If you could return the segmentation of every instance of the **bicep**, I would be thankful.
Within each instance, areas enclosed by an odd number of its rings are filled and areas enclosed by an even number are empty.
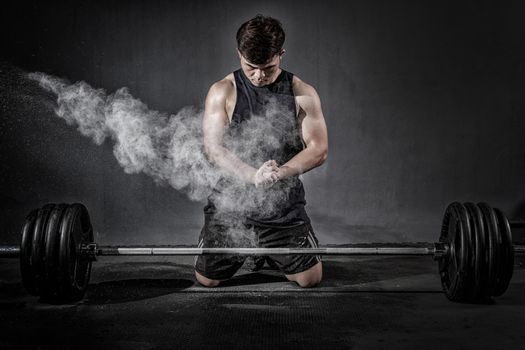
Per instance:
[[[216,86],[212,86],[206,98],[204,115],[203,120],[203,140],[206,152],[209,153],[222,146],[222,140],[225,128],[228,122],[228,118],[225,107],[225,99],[224,94],[220,92]]]
[[[307,147],[318,147],[327,148],[328,142],[327,129],[319,97],[312,87],[305,95],[299,96],[298,101],[304,116],[302,120],[301,128],[303,139]]]

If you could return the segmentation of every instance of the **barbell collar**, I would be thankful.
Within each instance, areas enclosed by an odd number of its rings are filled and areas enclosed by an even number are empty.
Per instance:
[[[18,246],[0,246],[0,257],[5,258],[15,258],[19,257],[20,253],[20,247]]]

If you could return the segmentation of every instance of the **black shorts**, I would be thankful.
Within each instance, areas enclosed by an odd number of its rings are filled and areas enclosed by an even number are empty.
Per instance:
[[[246,226],[241,230],[236,230],[222,225],[212,224],[207,219],[199,238],[199,247],[249,247],[272,248],[284,247],[295,248],[307,248],[318,247],[318,241],[309,223],[287,228],[265,227],[250,225]],[[206,278],[217,280],[230,279],[246,260],[246,256],[230,255],[199,255],[195,261],[195,270]],[[319,256],[307,255],[277,255],[269,257],[284,274],[294,274],[302,272],[314,266],[321,260]],[[244,236],[243,232],[250,232],[249,238]]]

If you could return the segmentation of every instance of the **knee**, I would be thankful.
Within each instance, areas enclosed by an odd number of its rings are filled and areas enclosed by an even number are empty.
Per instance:
[[[307,271],[299,274],[295,276],[294,280],[300,287],[305,288],[309,288],[314,287],[320,283],[322,279],[323,274],[322,263],[319,263]]]
[[[202,286],[211,288],[214,287],[218,286],[220,284],[220,280],[216,280],[207,278],[203,276],[196,271],[195,272],[195,276],[197,280]]]
[[[319,275],[314,275],[316,276],[301,277],[296,279],[296,281],[295,281],[300,287],[305,288],[309,288],[317,286],[321,281],[323,276]]]

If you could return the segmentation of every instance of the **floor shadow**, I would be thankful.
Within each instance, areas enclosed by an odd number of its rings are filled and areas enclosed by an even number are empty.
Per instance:
[[[253,272],[236,276],[228,280],[221,283],[219,288],[222,287],[227,287],[242,286],[260,284],[275,283],[279,283],[288,281],[283,275],[279,275],[270,273]]]
[[[23,283],[18,282],[10,283],[4,282],[0,282],[0,298],[11,298],[21,296],[27,294],[22,284]]]
[[[420,263],[421,257],[389,257],[390,268],[385,268],[385,258],[379,259],[360,261],[362,260],[346,261],[323,261],[323,285],[335,287],[351,284],[357,284],[370,283],[400,278],[415,276],[426,273],[429,274],[437,274],[437,269],[433,264]]]
[[[194,281],[185,279],[127,279],[125,280],[102,282],[90,285],[83,303],[89,305],[97,305],[121,303],[152,298],[177,292],[188,288],[194,285]]]

